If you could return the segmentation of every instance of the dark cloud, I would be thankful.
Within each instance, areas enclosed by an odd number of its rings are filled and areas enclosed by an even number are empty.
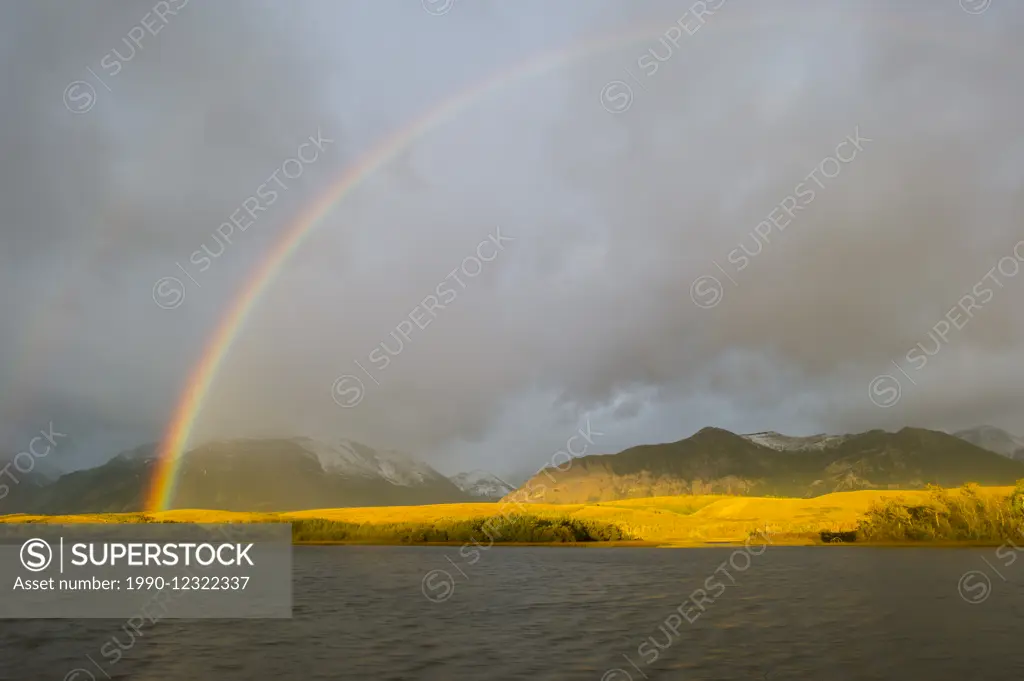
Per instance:
[[[906,356],[1024,236],[1019,72],[1024,11],[1004,2],[970,15],[955,3],[786,3],[763,5],[729,0],[699,25],[688,2],[523,4],[458,3],[438,17],[419,4],[309,2],[186,4],[111,74],[110,50],[126,55],[152,3],[18,4],[0,9],[3,60],[0,141],[0,329],[3,442],[7,448],[51,420],[75,426],[67,466],[92,462],[131,444],[160,437],[192,367],[233,300],[288,227],[342,176],[370,158],[383,161],[325,215],[292,254],[238,333],[197,424],[196,438],[289,433],[337,435],[418,452],[445,469],[489,467],[500,474],[542,464],[589,415],[607,452],[638,442],[681,438],[705,425],[802,433],[916,425],[953,429],[985,422],[1021,433],[1022,276],[1012,277],[918,370]],[[335,142],[204,272],[189,259],[233,213],[318,129]],[[870,140],[782,229],[754,232],[857,129]],[[559,61],[532,59],[596,35],[623,36],[616,45]],[[883,410],[869,400],[868,384],[878,374],[895,374],[903,388],[899,402]],[[176,275],[186,285],[183,305],[166,311],[153,303],[154,282]],[[348,373],[364,381],[365,397],[349,410],[332,400],[333,381]],[[723,284],[721,302],[705,310],[690,299],[693,280],[710,274]],[[78,79],[96,91],[93,108],[77,115],[64,106],[65,87]],[[600,93],[616,79],[633,88],[629,110],[609,114]],[[402,130],[411,138],[386,157],[372,151]],[[730,256],[743,247],[755,253],[741,271]],[[403,340],[386,369],[373,360]],[[70,93],[70,108],[84,105],[82,85]],[[448,303],[425,314],[430,295]],[[496,230],[509,239],[490,251]]]

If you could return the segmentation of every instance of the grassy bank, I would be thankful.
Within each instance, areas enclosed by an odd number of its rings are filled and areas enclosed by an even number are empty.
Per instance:
[[[287,522],[291,524],[293,542],[297,544],[461,544],[475,541],[482,544],[498,543],[523,545],[609,543],[633,543],[638,539],[612,523],[569,517],[542,517],[526,513],[496,513],[497,505],[488,505],[491,514],[467,518],[444,516],[421,520],[389,521],[376,520],[359,522],[292,514],[234,513],[211,511],[193,511],[158,513],[92,514],[69,516],[0,516],[0,522],[19,523],[101,523],[105,524],[214,523],[228,522],[245,523]]]
[[[749,536],[767,528],[775,545],[813,545],[838,535],[855,537],[855,543],[946,543],[997,544],[1013,534],[1024,519],[1024,486],[911,491],[863,491],[836,493],[808,499],[716,496],[676,496],[569,505],[481,503],[394,507],[324,509],[284,513],[244,513],[202,510],[178,510],[153,513],[91,514],[68,516],[1,516],[0,522],[87,523],[176,522],[209,523],[232,522],[291,522],[295,543],[456,544],[474,541],[482,543],[571,545],[640,545],[695,546],[742,542]]]

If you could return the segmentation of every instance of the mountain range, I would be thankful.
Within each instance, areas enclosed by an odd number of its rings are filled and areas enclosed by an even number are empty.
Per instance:
[[[0,514],[6,508],[18,507],[28,504],[46,486],[52,483],[60,477],[60,472],[46,459],[23,455],[21,456],[0,454]]]
[[[1024,463],[1010,459],[943,432],[907,427],[895,433],[878,430],[840,436],[790,437],[771,432],[740,435],[718,428],[705,428],[689,438],[670,443],[634,447],[613,455],[592,455],[569,461],[559,470],[551,467],[538,473],[523,486],[530,500],[551,503],[586,503],[629,498],[689,494],[728,494],[806,497],[847,490],[920,488],[930,483],[954,487],[970,481],[988,485],[1009,485],[1024,477]]]
[[[1024,441],[996,428],[983,426],[951,434],[909,427],[894,433],[879,430],[842,435],[789,436],[770,431],[740,435],[717,428],[706,428],[678,442],[632,447],[616,454],[584,456],[562,464],[562,469],[544,468],[524,483],[535,502],[579,503],[649,496],[714,493],[803,497],[854,489],[920,488],[930,483],[954,487],[969,481],[995,485],[1011,484],[1024,476]],[[334,507],[404,505],[499,500],[513,494],[514,485],[479,469],[447,477],[417,458],[394,451],[376,449],[348,439],[319,440],[300,438],[224,440],[205,444],[186,453],[179,467],[173,507],[253,511],[284,511]],[[143,511],[157,462],[155,443],[118,454],[103,465],[58,476],[43,467],[0,489],[0,513],[56,514]]]
[[[349,506],[403,505],[476,501],[480,500],[423,462],[397,452],[377,450],[350,440],[319,441],[308,438],[244,439],[213,442],[187,452],[178,470],[174,507],[256,511],[280,511]],[[118,455],[99,467],[69,473],[18,498],[17,504],[0,501],[0,513],[18,512],[55,514],[142,511],[157,462],[155,445],[149,444]]]

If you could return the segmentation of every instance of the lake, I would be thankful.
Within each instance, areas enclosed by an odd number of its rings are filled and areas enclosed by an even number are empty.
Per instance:
[[[461,554],[459,547],[295,547],[294,618],[290,620],[229,621],[165,620],[144,626],[137,637],[124,632],[124,620],[0,620],[0,679],[26,681],[111,679],[139,681],[314,681],[332,679],[464,681],[596,681],[769,679],[981,681],[1024,671],[1024,563],[1013,549],[895,549],[844,547],[768,547],[688,549],[500,547]]]

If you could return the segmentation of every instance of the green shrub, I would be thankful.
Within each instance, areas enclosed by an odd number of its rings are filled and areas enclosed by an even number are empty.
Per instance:
[[[552,519],[517,514],[467,520],[442,519],[432,524],[410,523],[359,524],[316,518],[292,521],[292,538],[296,542],[334,541],[408,543],[447,542],[476,542],[483,545],[494,543],[567,543],[628,540],[633,538],[617,526],[606,523],[570,518]]]
[[[858,525],[858,535],[869,541],[923,541],[940,540],[963,541],[1000,541],[1019,535],[1024,523],[1024,480],[1020,480],[1011,494],[1005,497],[981,496],[976,485],[966,484],[955,493],[933,486],[929,487],[931,499],[924,504],[911,505],[901,498],[873,505]]]

